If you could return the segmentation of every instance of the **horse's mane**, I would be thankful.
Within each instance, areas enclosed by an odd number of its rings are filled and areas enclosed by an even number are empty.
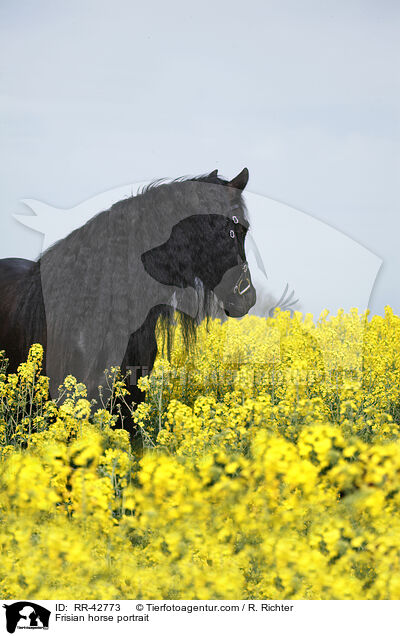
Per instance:
[[[206,224],[210,213],[226,216],[230,214],[230,199],[224,187],[229,182],[214,173],[194,177],[182,177],[169,182],[158,180],[146,186],[136,195],[120,201],[93,217],[85,224],[46,250],[38,260],[48,329],[48,357],[52,363],[47,371],[61,382],[68,369],[82,368],[87,379],[96,363],[98,351],[102,352],[100,363],[105,365],[102,370],[110,365],[110,351],[122,362],[127,343],[126,338],[142,325],[152,307],[161,305],[160,322],[165,336],[164,341],[169,356],[175,324],[175,307],[170,301],[174,293],[180,298],[184,291],[158,283],[145,273],[141,260],[142,254],[155,247],[163,244],[170,238],[172,227],[192,215],[202,214]],[[218,309],[214,295],[199,284],[196,293],[196,310],[192,296],[183,297],[183,311],[179,315],[185,345],[188,349],[195,340],[196,326],[200,320],[215,315]],[[245,222],[246,210],[239,191],[235,191],[236,200],[240,202],[240,209],[234,213]],[[74,337],[81,352],[72,350],[71,342]]]
[[[179,183],[191,182],[206,183],[216,185],[226,186],[229,182],[225,178],[217,176],[217,170],[209,174],[204,174],[196,176],[190,176],[186,175],[171,179],[166,177],[155,179],[147,184],[139,187],[136,194],[121,200],[115,203],[107,210],[101,210],[93,216],[82,226],[76,229],[69,235],[60,239],[47,248],[38,259],[38,264],[47,255],[55,250],[67,239],[76,233],[80,232],[82,228],[94,222],[102,215],[107,212],[124,208],[127,202],[143,200],[143,195],[152,194],[154,190],[159,190],[161,186],[167,186]],[[244,220],[247,226],[248,224],[247,210],[243,200],[240,200],[243,208]],[[155,202],[148,197],[145,202],[150,206]]]

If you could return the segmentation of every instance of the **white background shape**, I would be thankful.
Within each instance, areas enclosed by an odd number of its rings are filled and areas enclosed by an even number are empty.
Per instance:
[[[257,291],[257,303],[250,312],[257,315],[267,315],[269,310],[281,296],[287,283],[299,302],[294,308],[305,313],[310,311],[316,318],[325,307],[335,314],[340,307],[348,311],[352,306],[363,310],[367,308],[376,276],[382,263],[381,259],[342,233],[314,218],[287,205],[253,193],[244,192],[250,219],[251,233],[263,261],[268,280],[258,266],[251,242],[247,242],[246,249],[253,281]],[[101,193],[69,209],[59,209],[31,199],[24,199],[25,203],[35,212],[35,216],[14,215],[19,222],[43,234],[43,251],[85,223],[96,214],[107,209],[117,201],[132,196],[145,183],[137,183],[123,186]]]

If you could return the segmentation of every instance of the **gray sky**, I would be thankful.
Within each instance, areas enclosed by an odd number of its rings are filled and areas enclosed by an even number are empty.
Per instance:
[[[399,191],[399,23],[400,5],[392,0],[278,1],[219,1],[195,3],[172,0],[168,3],[89,0],[2,0],[0,8],[1,129],[0,133],[1,215],[0,257],[18,255],[33,258],[37,253],[41,238],[14,221],[12,213],[28,211],[18,200],[31,197],[61,208],[71,208],[87,198],[119,185],[160,177],[202,173],[216,168],[230,178],[246,165],[250,171],[249,191],[275,199],[308,213],[350,236],[384,260],[373,294],[372,310],[379,313],[387,303],[400,313]]]

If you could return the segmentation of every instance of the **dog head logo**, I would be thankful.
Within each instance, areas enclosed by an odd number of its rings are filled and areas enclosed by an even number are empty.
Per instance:
[[[8,605],[4,604],[6,615],[6,626],[8,633],[13,634],[16,629],[48,629],[49,619],[51,612],[45,608],[37,604],[30,601],[20,601]]]

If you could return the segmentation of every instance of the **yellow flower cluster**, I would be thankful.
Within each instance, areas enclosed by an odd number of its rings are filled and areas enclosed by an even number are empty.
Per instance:
[[[115,429],[115,402],[125,394],[117,368],[105,375],[110,396],[94,414],[84,386],[68,375],[56,401],[48,398],[48,379],[41,375],[42,349],[34,344],[27,361],[16,373],[7,375],[4,362],[0,360],[0,591],[2,598],[53,599],[171,598],[175,599],[248,598],[299,599],[399,599],[400,591],[400,320],[388,307],[384,317],[361,315],[355,310],[329,318],[326,311],[315,324],[310,316],[277,311],[274,317],[210,322],[199,327],[196,347],[187,355],[179,326],[176,330],[171,359],[158,358],[152,375],[139,381],[148,398],[131,416],[142,432],[145,451],[140,459],[131,452],[127,431]],[[164,336],[159,332],[159,351]]]

